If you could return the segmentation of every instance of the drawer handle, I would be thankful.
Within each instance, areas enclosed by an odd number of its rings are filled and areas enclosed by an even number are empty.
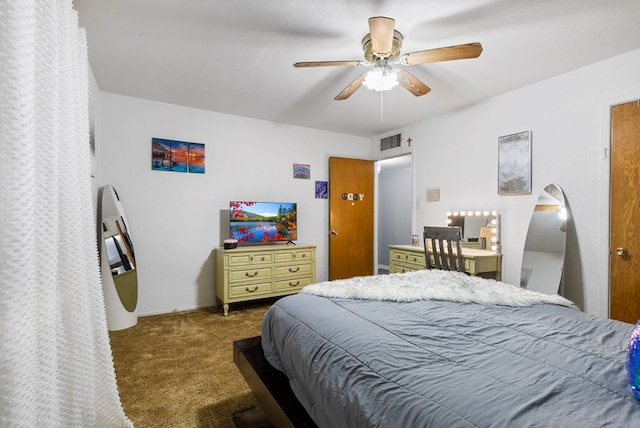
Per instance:
[[[289,272],[294,273],[299,271],[300,269],[300,267],[296,267],[295,270],[291,268],[289,268]]]
[[[250,290],[249,287],[245,287],[245,290],[248,292],[254,292],[258,290],[258,286],[254,286],[254,288]]]
[[[300,285],[300,281],[296,281],[296,283],[295,284],[291,282],[289,282],[289,286],[295,287],[296,286]]]
[[[245,272],[245,275],[248,277],[253,277],[257,276],[258,272],[256,271],[252,274],[248,273],[250,272]]]

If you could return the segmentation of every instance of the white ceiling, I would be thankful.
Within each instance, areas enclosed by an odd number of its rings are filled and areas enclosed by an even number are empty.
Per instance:
[[[101,91],[137,97],[201,109],[361,136],[379,135],[482,100],[640,47],[640,0],[261,0],[74,0],[74,7],[79,12],[80,24],[87,32],[90,62]],[[479,58],[413,66],[407,69],[433,89],[426,96],[415,97],[400,86],[382,94],[362,88],[345,101],[335,101],[333,97],[362,72],[363,68],[349,67],[294,68],[292,64],[299,61],[362,60],[361,40],[369,32],[367,19],[372,16],[387,16],[396,19],[395,28],[405,36],[401,53],[480,41],[485,49]]]

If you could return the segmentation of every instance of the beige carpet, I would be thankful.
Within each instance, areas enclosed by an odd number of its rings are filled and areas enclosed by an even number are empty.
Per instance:
[[[274,300],[268,300],[238,305],[233,305],[227,317],[222,316],[219,309],[199,310],[154,316],[140,317],[137,325],[125,330],[110,332],[110,336],[117,381],[121,399],[125,412],[137,428],[158,427],[234,427],[232,415],[257,406],[256,400],[233,362],[232,341],[259,335],[263,315]]]

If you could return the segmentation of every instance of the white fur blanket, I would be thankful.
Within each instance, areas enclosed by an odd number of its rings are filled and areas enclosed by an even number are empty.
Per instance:
[[[524,289],[510,284],[468,275],[458,272],[439,270],[422,270],[413,272],[385,275],[365,276],[317,283],[304,287],[300,292],[324,297],[409,302],[421,300],[443,300],[464,303],[476,303],[490,305],[519,306],[529,306],[537,304],[553,304],[576,308],[572,302],[558,295],[548,295]]]

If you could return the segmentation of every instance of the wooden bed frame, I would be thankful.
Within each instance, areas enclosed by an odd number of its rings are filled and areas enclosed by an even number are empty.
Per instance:
[[[290,387],[288,378],[280,371],[271,366],[265,358],[261,344],[261,335],[233,342],[233,356],[234,362],[250,387],[271,423],[276,427],[318,427],[297,399]]]

